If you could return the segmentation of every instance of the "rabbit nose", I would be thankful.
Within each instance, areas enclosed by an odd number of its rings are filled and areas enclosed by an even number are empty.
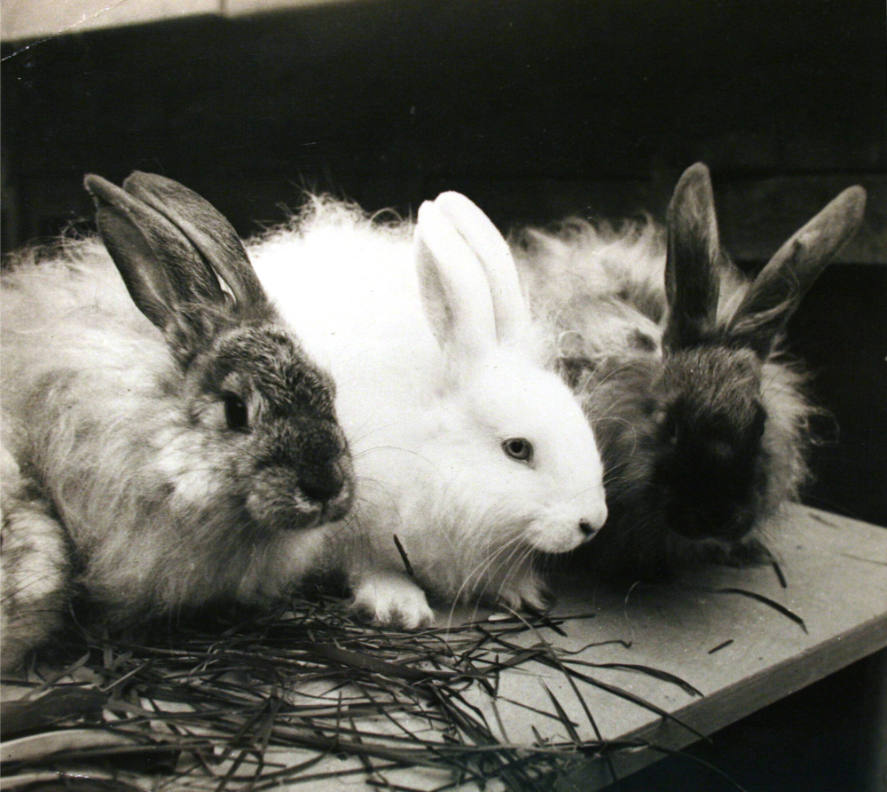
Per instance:
[[[579,520],[578,527],[585,540],[591,538],[603,525],[607,517],[607,507],[602,505],[594,515],[587,515]]]
[[[312,500],[319,501],[325,501],[333,499],[342,491],[345,481],[345,473],[341,465],[336,462],[320,469],[316,468],[309,468],[301,472],[299,476],[299,486],[303,493]]]
[[[347,479],[347,451],[346,446],[339,432],[334,428],[325,428],[304,436],[302,440],[298,472],[299,485],[303,493],[310,499],[321,502],[330,500],[341,494]]]

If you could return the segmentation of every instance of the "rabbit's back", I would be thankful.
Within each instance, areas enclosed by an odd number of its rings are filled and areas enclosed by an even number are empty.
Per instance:
[[[629,352],[660,356],[662,327],[666,311],[665,296],[661,288],[665,251],[663,230],[649,217],[615,226],[572,217],[551,230],[525,229],[513,241],[513,250],[534,315],[549,325],[559,336],[557,354],[561,356],[577,355],[591,359]]]
[[[47,379],[86,373],[98,382],[109,376],[121,384],[113,391],[134,388],[169,367],[169,357],[159,333],[133,305],[110,258],[97,240],[71,242],[56,256],[42,260],[33,252],[21,256],[2,277],[3,404],[5,409],[15,411],[21,399],[32,399],[33,389],[45,386]]]
[[[23,254],[2,277],[2,348],[4,373],[2,391],[4,453],[18,462],[56,504],[75,543],[100,543],[107,552],[110,567],[131,555],[124,546],[133,538],[121,530],[118,543],[102,511],[138,510],[134,493],[157,462],[156,452],[169,438],[170,412],[175,410],[174,399],[157,397],[164,392],[161,383],[175,379],[175,372],[161,335],[134,307],[113,264],[98,241],[86,240],[66,244],[59,254],[42,260],[32,252]],[[131,473],[135,479],[121,483]]]

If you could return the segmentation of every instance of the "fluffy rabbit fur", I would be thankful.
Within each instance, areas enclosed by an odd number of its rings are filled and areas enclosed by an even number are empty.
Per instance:
[[[753,280],[740,274],[720,246],[710,178],[704,164],[689,167],[677,184],[669,207],[666,234],[650,221],[619,229],[572,219],[556,234],[530,230],[514,245],[535,313],[546,320],[558,342],[562,372],[574,386],[595,429],[605,463],[610,520],[588,548],[588,562],[600,571],[645,576],[671,572],[679,565],[701,559],[742,563],[767,557],[757,536],[784,502],[795,498],[807,472],[805,458],[812,408],[802,392],[805,376],[801,367],[786,360],[780,348],[786,323],[812,282],[861,223],[866,197],[861,187],[848,188],[786,242]]]
[[[16,666],[27,650],[46,638],[60,622],[73,590],[83,591],[111,623],[191,608],[224,598],[256,603],[279,595],[309,567],[322,534],[311,528],[345,515],[353,495],[352,467],[345,437],[335,418],[333,380],[309,358],[267,298],[232,227],[209,203],[175,182],[151,174],[133,173],[121,189],[93,175],[84,182],[96,201],[101,238],[67,242],[42,261],[34,250],[20,256],[3,276],[2,623],[4,669]]]
[[[337,410],[352,447],[358,484],[355,506],[342,527],[329,530],[328,558],[346,572],[357,608],[374,621],[414,628],[433,618],[425,592],[444,601],[497,599],[511,606],[543,607],[542,589],[533,562],[537,553],[570,551],[589,537],[606,519],[601,465],[593,436],[576,399],[555,373],[543,369],[544,353],[531,325],[508,247],[491,222],[464,196],[447,192],[419,209],[417,224],[373,222],[353,208],[320,199],[288,228],[272,232],[251,252],[260,278],[315,358],[331,370],[338,384]],[[395,535],[409,563],[399,554]]]

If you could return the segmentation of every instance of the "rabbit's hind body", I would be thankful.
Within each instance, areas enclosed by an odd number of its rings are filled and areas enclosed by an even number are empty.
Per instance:
[[[652,218],[646,217],[614,225],[571,217],[549,231],[525,228],[511,242],[533,313],[548,325],[551,336],[557,339],[554,352],[561,358],[570,357],[596,358],[626,354],[661,357],[663,331],[667,307],[662,286],[665,247],[664,230]]]
[[[337,389],[337,409],[368,415],[366,419],[382,424],[394,403],[402,407],[402,400],[390,398],[391,392],[433,390],[434,375],[441,377],[441,355],[422,312],[412,244],[412,224],[393,219],[387,223],[367,217],[358,207],[317,196],[289,225],[273,229],[248,247],[260,280],[287,320],[296,327],[305,350],[330,371],[337,384],[352,383]],[[389,381],[380,374],[381,370],[398,372],[398,376]],[[358,396],[356,384],[364,382],[370,387]],[[349,403],[350,398],[360,402],[360,408]]]

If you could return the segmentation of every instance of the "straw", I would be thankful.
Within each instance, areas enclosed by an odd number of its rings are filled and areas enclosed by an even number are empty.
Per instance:
[[[549,789],[551,778],[567,772],[579,761],[647,745],[633,741],[605,741],[580,687],[591,686],[673,720],[667,712],[632,693],[588,675],[591,666],[642,674],[697,695],[698,691],[675,676],[646,666],[583,661],[541,637],[542,629],[565,636],[572,618],[515,615],[414,632],[363,625],[352,618],[343,600],[323,593],[295,597],[287,606],[267,614],[219,613],[210,620],[158,626],[114,637],[78,631],[64,647],[69,662],[41,678],[39,665],[23,684],[31,690],[23,699],[3,705],[4,779],[56,772],[56,779],[90,772],[100,781],[116,773],[126,788],[192,790],[259,790],[299,786],[325,779],[361,777],[369,786],[396,789],[402,778],[391,774],[407,767],[433,770],[442,786],[498,780],[506,790]],[[511,742],[496,703],[500,674],[520,668],[538,676],[539,664],[565,676],[596,736],[585,740],[550,687],[545,687],[553,710],[524,710],[560,727],[565,739]],[[475,690],[492,699],[492,724],[468,696]],[[515,641],[521,635],[535,639],[530,647]]]

